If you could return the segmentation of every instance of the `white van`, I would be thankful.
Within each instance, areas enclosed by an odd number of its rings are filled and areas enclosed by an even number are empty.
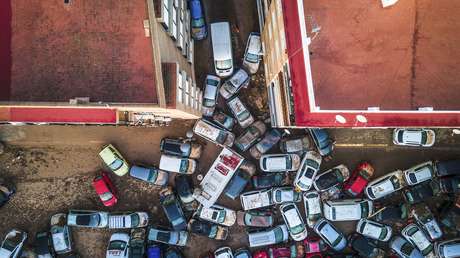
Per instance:
[[[211,31],[211,37],[213,52],[215,70],[217,75],[222,78],[230,76],[233,72],[232,44],[231,38],[230,27],[229,22],[221,22],[217,23],[210,23]]]
[[[185,174],[193,174],[196,168],[197,164],[195,160],[191,159],[178,157],[169,155],[165,155],[163,154],[160,159],[160,164],[159,166],[160,170]]]
[[[373,205],[372,201],[364,199],[348,199],[344,200],[339,200],[327,201],[323,203],[323,214],[325,218],[331,221],[347,221],[358,220],[369,217],[373,212]]]
[[[278,244],[280,243],[287,242],[289,238],[289,235],[286,224],[282,224],[272,228],[268,230],[260,231],[252,233],[248,233],[249,242],[249,246],[252,247],[256,247],[270,245]]]

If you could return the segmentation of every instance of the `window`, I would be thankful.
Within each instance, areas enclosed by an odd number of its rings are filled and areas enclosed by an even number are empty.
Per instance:
[[[160,17],[158,17],[159,22],[161,23],[164,28],[165,28],[167,32],[169,28],[170,11],[169,8],[169,0],[159,0],[161,1],[160,12]]]
[[[183,90],[182,73],[180,72],[178,72],[177,77],[177,92],[176,97],[177,95],[177,101],[180,103],[184,102],[183,101]]]

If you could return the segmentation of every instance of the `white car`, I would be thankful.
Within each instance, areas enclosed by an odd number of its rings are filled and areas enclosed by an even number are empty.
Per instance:
[[[243,103],[240,99],[240,98],[236,96],[227,102],[227,104],[229,107],[233,115],[237,120],[239,124],[242,128],[245,128],[252,124],[255,121],[253,116],[251,114],[248,109]]]
[[[203,119],[198,119],[193,128],[193,132],[199,136],[203,137],[205,139],[222,146],[226,146],[231,147],[233,144],[235,138],[234,134],[226,130],[220,128],[212,123],[208,121]]]
[[[396,145],[410,146],[421,147],[430,147],[434,145],[435,141],[435,131],[428,129],[395,129],[393,133],[393,143]]]
[[[435,174],[434,167],[434,165],[432,161],[428,161],[417,165],[410,168],[404,171],[404,173],[405,179],[408,185],[415,185],[433,178]]]
[[[366,219],[360,219],[356,227],[356,231],[366,237],[377,240],[385,242],[389,240],[390,239],[392,235],[392,231],[391,227],[383,224],[379,223]]]
[[[269,245],[273,245],[283,243],[288,241],[289,239],[289,233],[286,224],[282,224],[267,230],[261,230],[256,232],[252,232],[248,233],[249,246],[252,247],[257,247]]]
[[[250,78],[247,72],[243,69],[239,69],[237,72],[232,75],[229,79],[224,82],[220,88],[219,92],[221,96],[225,99],[228,99],[240,91],[243,87],[247,87],[249,85],[250,79]]]
[[[27,238],[27,233],[16,229],[12,229],[12,230],[8,232],[1,244],[0,249],[0,257],[3,258],[13,258],[20,257],[20,254],[24,244]]]
[[[63,254],[70,253],[72,250],[72,236],[70,228],[67,224],[67,215],[63,213],[59,213],[52,216],[50,222],[51,227],[50,230],[52,240],[53,248],[58,255]]]
[[[406,258],[424,258],[421,254],[418,249],[417,249],[410,243],[405,239],[399,236],[393,237],[389,244],[390,248],[399,256],[397,257]]]
[[[262,46],[261,41],[260,34],[255,32],[251,32],[249,35],[247,43],[243,60],[243,66],[248,70],[250,74],[255,74],[259,68],[260,61],[261,57]]]
[[[281,187],[273,188],[272,191],[272,197],[273,203],[278,204],[280,204],[288,202],[300,202],[302,197],[300,192],[294,191],[296,190],[292,187],[287,186],[285,187]]]
[[[108,227],[108,212],[93,211],[79,210],[70,210],[67,216],[67,225],[70,226],[82,227],[95,228],[104,228]]]
[[[132,228],[145,227],[148,225],[149,221],[149,217],[148,213],[144,212],[125,212],[123,213],[111,213],[108,218],[109,220],[109,225],[108,227],[112,229],[125,229]]]
[[[303,193],[303,199],[306,217],[307,221],[307,225],[312,228],[315,224],[322,216],[321,202],[321,198],[319,193],[315,191],[309,191],[311,192],[307,192]]]
[[[267,172],[285,172],[294,171],[298,169],[300,165],[300,157],[296,154],[267,154],[261,156],[260,161],[260,167],[262,171]]]
[[[339,252],[346,248],[347,246],[347,241],[345,237],[342,232],[338,231],[330,222],[323,218],[322,218],[315,224],[314,229],[315,233],[319,236],[334,250],[338,252]]]
[[[412,223],[403,228],[401,232],[402,236],[419,250],[424,257],[433,255],[433,249],[434,249],[433,245],[425,234],[417,225]]]
[[[435,241],[439,239],[443,236],[443,233],[439,224],[430,209],[425,205],[417,205],[411,210],[411,214],[412,216],[418,224],[423,229],[430,239],[430,240]]]
[[[269,206],[274,205],[274,203],[272,197],[272,189],[266,189],[262,190],[257,190],[246,192],[240,195],[241,205],[242,203],[243,210],[248,210],[261,208]]]
[[[187,158],[180,157],[169,155],[162,154],[160,160],[159,169],[161,170],[183,174],[192,174],[196,171],[197,164],[196,160]]]
[[[203,116],[207,116],[209,117],[213,115],[215,108],[217,104],[218,92],[221,81],[222,80],[218,77],[213,75],[207,75],[205,81],[205,90],[203,94],[202,107],[202,112]]]
[[[284,220],[285,224],[286,224],[290,234],[291,238],[295,241],[300,241],[304,240],[307,236],[307,228],[304,223],[302,219],[301,215],[299,211],[294,203],[287,203],[280,206],[280,210]]]
[[[218,249],[214,252],[214,254],[215,258],[234,258],[233,253],[230,247],[222,247]]]
[[[320,154],[314,151],[308,151],[305,155],[301,163],[296,175],[294,182],[294,186],[298,188],[299,190],[304,191],[308,191],[311,187],[313,183],[317,173],[319,170],[321,164],[322,158]]]
[[[394,171],[394,172],[387,174],[372,181],[368,183],[365,189],[365,194],[369,199],[374,200],[382,198],[402,189],[405,185],[403,171],[399,170]]]
[[[358,220],[369,217],[373,212],[373,205],[372,201],[364,199],[346,199],[344,200],[330,200],[323,203],[323,213],[325,218],[331,221],[347,221]]]
[[[213,205],[212,207],[206,208],[202,206],[199,207],[196,213],[197,215],[200,219],[208,221],[225,226],[231,226],[235,224],[236,220],[236,213],[235,211],[225,207],[218,205]]]
[[[106,258],[128,258],[128,245],[130,237],[127,233],[115,233],[110,237],[110,241],[106,252]]]

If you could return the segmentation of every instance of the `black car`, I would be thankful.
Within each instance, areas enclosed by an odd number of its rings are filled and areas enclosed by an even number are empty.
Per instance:
[[[439,184],[436,180],[432,180],[415,186],[405,190],[404,192],[404,196],[407,202],[411,204],[414,204],[426,201],[426,199],[433,197],[439,193]]]
[[[436,169],[436,173],[438,177],[451,176],[456,175],[460,175],[460,160],[452,160],[448,161],[439,161],[435,163]]]
[[[52,247],[52,239],[50,233],[46,231],[47,232],[40,232],[36,234],[35,244],[35,248],[34,249],[36,254],[38,258],[43,257],[56,257],[56,256]]]
[[[7,184],[9,183],[4,182],[4,180],[0,180],[0,207],[4,206],[12,197],[15,193],[16,189],[15,188],[12,184]]]
[[[325,129],[317,128],[312,128],[308,129],[317,149],[321,156],[329,156],[331,155],[334,148],[334,142],[330,137],[328,133]]]
[[[131,230],[130,238],[129,243],[129,258],[143,258],[145,254],[145,240],[146,230],[143,228],[137,228]]]
[[[374,258],[379,257],[384,257],[385,253],[385,251],[377,247],[377,245],[370,239],[363,236],[359,234],[355,234],[351,236],[350,241],[351,248],[357,252],[362,257]]]
[[[194,199],[193,194],[193,187],[192,181],[190,177],[186,175],[177,175],[175,178],[175,188],[179,196],[179,198],[183,206],[186,211],[192,211],[197,209],[198,205],[197,201]]]
[[[439,184],[441,192],[444,193],[451,194],[460,193],[460,176],[456,176],[454,177],[447,177],[439,179]]]
[[[439,212],[440,216],[440,222],[446,227],[455,231],[460,231],[460,197],[457,197],[457,203],[455,203],[451,201],[445,202],[442,206],[441,204],[441,208]]]
[[[287,180],[288,178],[286,173],[271,173],[269,174],[264,174],[259,176],[255,176],[252,178],[252,182],[255,189],[261,189],[274,187],[278,186],[282,186],[287,184]]]
[[[228,234],[228,228],[209,222],[195,219],[191,219],[188,226],[190,232],[200,235],[205,236],[211,239],[221,240],[225,240],[227,238]]]
[[[385,206],[381,211],[376,214],[373,218],[375,221],[385,223],[401,223],[405,222],[408,217],[409,212],[409,208],[407,204],[400,204],[402,205]]]
[[[185,257],[183,255],[177,248],[173,247],[169,247],[166,252],[164,256],[164,258],[181,258]]]
[[[160,202],[166,215],[172,226],[175,231],[185,230],[187,226],[186,219],[183,212],[181,207],[171,188],[164,188],[160,193]]]
[[[201,155],[202,151],[202,147],[200,144],[194,143],[190,141],[181,139],[163,138],[160,143],[160,151],[164,154],[194,159],[199,159]]]
[[[246,186],[251,179],[251,177],[255,174],[256,170],[256,168],[254,164],[246,160],[245,159],[230,181],[227,185],[225,192],[225,195],[233,200],[239,197],[239,196]]]

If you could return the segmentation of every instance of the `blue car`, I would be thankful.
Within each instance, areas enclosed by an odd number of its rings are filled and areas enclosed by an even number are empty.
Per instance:
[[[154,244],[154,245],[149,246],[147,250],[147,257],[150,258],[162,258],[162,254],[161,249],[159,246]]]
[[[227,185],[225,192],[226,196],[234,200],[239,196],[251,179],[251,177],[255,174],[256,170],[256,166],[252,163],[246,160],[244,160],[240,167]]]
[[[186,219],[183,212],[178,200],[175,196],[171,188],[167,187],[160,191],[160,203],[168,219],[172,226],[175,231],[185,230],[187,228],[187,224]]]
[[[201,0],[189,0],[189,6],[191,17],[191,24],[192,38],[196,40],[202,40],[206,38],[207,36],[207,32],[205,18],[202,5]]]
[[[320,154],[323,157],[331,155],[332,152],[334,147],[334,142],[330,137],[328,133],[325,129],[315,128],[310,128],[309,131]]]

